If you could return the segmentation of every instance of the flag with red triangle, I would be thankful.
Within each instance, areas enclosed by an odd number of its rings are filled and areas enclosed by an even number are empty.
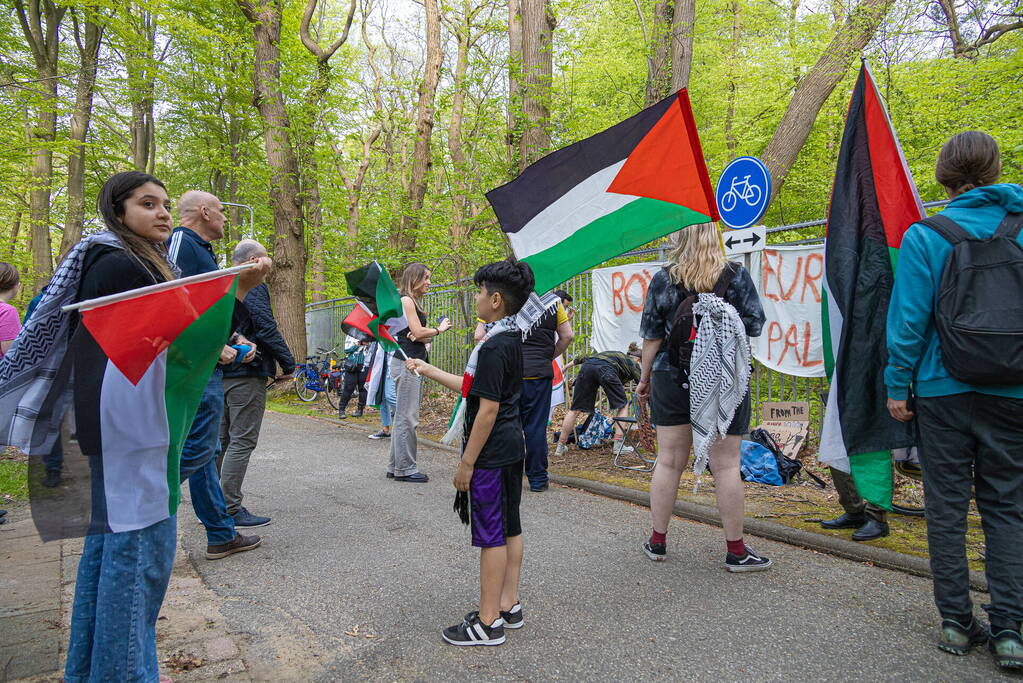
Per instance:
[[[532,265],[536,280],[536,291],[544,292],[586,269],[653,240],[690,225],[714,221],[719,218],[687,91],[682,90],[607,130],[552,153],[529,166],[518,178],[486,194],[504,231],[508,236],[516,256]]]
[[[396,350],[398,345],[390,329],[395,323],[393,319],[386,322],[381,322],[378,316],[371,311],[368,306],[361,301],[357,300],[353,309],[341,323],[342,330],[348,335],[359,341],[378,341],[385,350],[390,351]]]

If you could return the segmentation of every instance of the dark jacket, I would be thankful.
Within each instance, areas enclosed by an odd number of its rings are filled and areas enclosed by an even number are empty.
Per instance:
[[[248,293],[243,302],[249,313],[248,320],[242,324],[242,329],[234,330],[257,344],[259,355],[253,362],[247,364],[235,363],[224,367],[224,377],[277,377],[277,366],[280,365],[283,374],[291,374],[295,367],[295,361],[279,330],[272,311],[268,289],[265,284],[260,284]]]

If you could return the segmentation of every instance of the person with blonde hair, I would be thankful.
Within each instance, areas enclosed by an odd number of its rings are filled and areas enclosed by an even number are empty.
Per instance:
[[[758,336],[766,319],[752,279],[745,269],[726,260],[716,226],[708,223],[690,226],[681,231],[669,265],[656,273],[648,288],[640,328],[643,345],[641,375],[636,394],[650,400],[651,422],[657,427],[658,457],[651,484],[651,511],[653,531],[643,550],[651,560],[660,561],[666,558],[666,535],[681,476],[696,443],[698,470],[705,457],[714,476],[715,492],[727,547],[725,566],[731,572],[765,571],[772,561],[757,554],[743,543],[744,490],[739,471],[741,436],[749,430],[751,407],[748,389],[749,355],[747,336]]]
[[[396,396],[396,407],[392,422],[390,456],[386,476],[397,481],[416,483],[427,483],[430,477],[419,471],[417,463],[417,442],[416,429],[418,425],[423,377],[410,371],[404,363],[391,363],[389,370],[394,383]],[[405,267],[399,281],[399,289],[403,311],[409,326],[393,334],[406,358],[428,361],[427,342],[451,327],[449,318],[443,318],[436,327],[427,327],[427,317],[421,302],[431,284],[431,270],[424,264],[416,262]]]

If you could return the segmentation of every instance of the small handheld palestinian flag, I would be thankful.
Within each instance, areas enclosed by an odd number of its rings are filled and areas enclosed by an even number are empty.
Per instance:
[[[884,104],[865,61],[852,95],[839,155],[828,218],[825,246],[825,289],[822,303],[825,366],[831,382],[823,424],[819,459],[824,463],[851,474],[863,499],[891,510],[893,487],[891,449],[911,446],[914,442],[911,425],[893,420],[885,409],[887,393],[883,378],[887,358],[886,321],[898,253],[906,229],[926,215]]]
[[[355,339],[366,341],[376,340],[386,351],[396,351],[401,350],[393,334],[409,326],[404,315],[399,293],[388,273],[378,262],[374,260],[362,268],[346,273],[345,278],[350,293],[357,298],[352,312],[341,322],[342,329]]]
[[[548,155],[526,168],[518,178],[486,194],[517,257],[531,265],[536,277],[535,290],[543,293],[586,269],[689,225],[717,221],[719,217],[687,92],[685,88],[611,128]]]
[[[75,360],[76,382],[100,387],[100,394],[86,404],[78,402],[75,417],[78,447],[84,455],[101,455],[102,470],[92,473],[90,534],[142,529],[174,515],[180,502],[180,455],[204,391],[228,337],[235,303],[236,268],[172,281],[65,306],[64,311],[78,309],[82,317],[68,351]],[[33,513],[42,536],[45,525],[33,496]],[[64,464],[71,467],[86,460],[68,453]],[[41,500],[42,509],[57,510],[59,501]],[[88,478],[70,477],[87,486]]]

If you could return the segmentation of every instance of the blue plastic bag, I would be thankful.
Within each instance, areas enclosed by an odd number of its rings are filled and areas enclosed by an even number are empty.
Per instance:
[[[740,460],[740,468],[742,480],[776,486],[784,485],[783,479],[779,472],[777,460],[771,451],[759,443],[744,440],[741,447]]]
[[[578,445],[583,449],[589,449],[603,445],[613,434],[613,426],[610,420],[599,411],[595,411],[586,429],[578,438]]]

